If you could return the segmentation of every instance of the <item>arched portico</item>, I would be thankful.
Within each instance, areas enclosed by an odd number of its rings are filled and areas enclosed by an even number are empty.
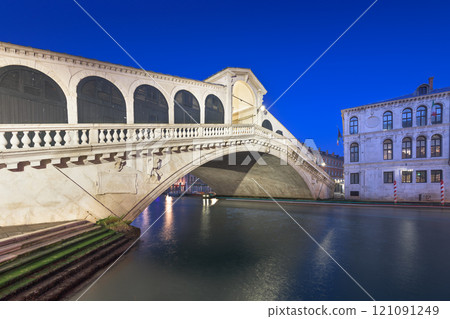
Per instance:
[[[243,81],[238,81],[233,85],[232,96],[232,124],[253,124],[256,113],[256,97],[252,89],[248,84]]]

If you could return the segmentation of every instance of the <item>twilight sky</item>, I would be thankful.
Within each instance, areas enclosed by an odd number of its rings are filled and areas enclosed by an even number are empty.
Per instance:
[[[128,0],[77,0],[146,70],[201,80],[228,66],[250,68],[268,90],[263,103],[268,106],[375,0],[245,1]],[[450,2],[445,0],[379,0],[374,6],[301,80],[269,110],[299,139],[313,138],[319,147],[342,154],[342,145],[336,146],[337,128],[342,126],[340,110],[411,93],[430,76],[435,76],[434,88],[450,86]],[[0,41],[56,51],[136,67],[133,61],[71,0],[0,0]]]

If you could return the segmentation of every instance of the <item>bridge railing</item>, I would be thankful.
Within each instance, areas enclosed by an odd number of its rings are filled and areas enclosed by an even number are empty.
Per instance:
[[[21,125],[17,125],[0,126],[0,152],[12,150],[25,149],[73,147],[89,145],[110,144],[116,144],[134,142],[142,142],[158,140],[186,139],[224,137],[248,135],[254,134],[256,128],[252,125],[224,125],[216,124],[212,125],[208,124],[197,125],[181,124],[153,124],[147,125],[129,124],[78,124],[74,125],[66,124],[31,124]]]
[[[258,125],[246,124],[231,125],[221,124],[204,124],[198,125],[188,124],[64,124],[15,124],[0,126],[0,159],[4,153],[3,159],[13,167],[17,161],[21,161],[28,151],[36,150],[36,162],[44,155],[41,150],[57,150],[72,149],[77,153],[79,148],[95,146],[121,145],[159,141],[189,140],[190,144],[194,139],[229,138],[253,139],[259,137],[271,141],[263,143],[281,146],[292,156],[301,161],[305,161],[313,167],[317,166],[315,158],[302,143],[285,137]]]

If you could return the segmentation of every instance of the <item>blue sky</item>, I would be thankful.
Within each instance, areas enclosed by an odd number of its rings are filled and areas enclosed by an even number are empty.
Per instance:
[[[174,0],[156,1],[78,0],[128,51],[147,70],[202,80],[227,66],[251,68],[266,88],[265,105],[271,104],[374,0],[362,0],[272,1],[182,1]],[[410,93],[431,76],[435,77],[435,87],[450,86],[450,1],[380,0],[294,87],[273,106],[271,112],[299,139],[313,138],[319,147],[342,154],[342,146],[336,146],[337,127],[342,125],[340,110]],[[133,61],[120,50],[71,0],[37,1],[1,0],[0,5],[2,16],[0,23],[1,41],[61,52],[136,67]]]

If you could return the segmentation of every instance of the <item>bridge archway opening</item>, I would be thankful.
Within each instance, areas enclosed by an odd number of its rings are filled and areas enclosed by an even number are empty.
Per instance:
[[[13,65],[0,68],[0,124],[35,124],[58,123],[67,123],[67,102],[63,91],[55,81],[45,74],[37,70],[24,66]]]
[[[271,197],[278,198],[295,198],[314,199],[308,184],[300,173],[290,165],[281,161],[278,157],[270,154],[258,152],[244,152],[232,153],[208,162],[199,167],[195,168],[191,173],[199,178],[213,189],[218,195],[244,197],[262,197],[267,198],[269,193]],[[255,180],[259,183],[262,187],[258,186]]]
[[[126,107],[125,100],[121,92],[114,84],[107,80],[96,76],[89,76],[80,81],[77,87],[77,101],[78,123],[126,123]]]
[[[205,101],[205,123],[208,124],[223,124],[224,122],[224,110],[223,105],[220,99],[216,96],[212,94],[208,95]]]
[[[200,107],[198,101],[193,94],[185,90],[181,90],[176,93],[174,100],[174,118],[176,124],[195,124],[200,123]]]
[[[253,91],[248,84],[242,81],[238,81],[233,85],[233,89],[232,94],[233,94],[232,103],[232,124],[253,124],[256,113],[256,99]]]
[[[134,93],[134,123],[168,123],[169,114],[168,108],[168,104],[163,94],[156,88],[152,86],[148,85],[142,85],[137,87]]]

